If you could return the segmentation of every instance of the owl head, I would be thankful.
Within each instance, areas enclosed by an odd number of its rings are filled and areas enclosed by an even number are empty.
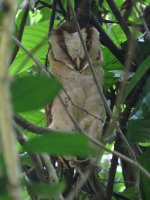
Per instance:
[[[87,67],[88,67],[88,63],[86,59],[85,53],[80,40],[78,32],[70,33],[68,33],[68,32],[58,28],[57,30],[53,30],[51,33],[50,37],[51,51],[54,59],[55,59],[64,63],[70,68],[81,72],[82,71]],[[99,37],[99,32],[93,27],[89,26],[87,27],[82,29],[81,32],[83,39],[89,54],[91,60],[93,64],[98,60],[102,61],[102,54],[100,46]]]

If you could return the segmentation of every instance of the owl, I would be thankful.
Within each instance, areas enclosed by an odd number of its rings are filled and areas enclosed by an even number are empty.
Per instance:
[[[78,32],[70,33],[59,28],[51,32],[50,39],[51,48],[48,55],[49,59],[51,73],[57,78],[62,85],[64,89],[60,92],[60,96],[66,106],[80,127],[88,134],[96,140],[100,140],[102,136],[103,123],[105,118],[105,110],[102,99],[99,94],[95,83],[83,48],[80,40]],[[103,84],[103,75],[102,62],[103,58],[99,40],[99,33],[95,28],[91,26],[87,26],[81,30],[82,36],[90,57],[91,61],[96,73],[97,79],[102,86]],[[52,121],[48,128],[58,131],[63,131],[73,134],[77,131],[75,125],[69,117],[60,101],[58,97],[56,97],[53,102],[51,109],[51,113]]]

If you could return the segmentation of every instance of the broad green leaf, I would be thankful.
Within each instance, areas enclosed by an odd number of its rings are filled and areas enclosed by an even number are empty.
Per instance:
[[[60,83],[54,78],[50,78],[43,75],[42,76],[32,77],[34,76],[29,76],[17,78],[16,81],[13,82],[11,86],[12,98],[13,105],[16,112],[21,112],[35,110],[43,107],[47,104],[51,102],[53,99],[58,93],[61,87]]]
[[[27,120],[32,122],[33,123],[37,125],[43,126],[47,125],[46,124],[45,114],[44,111],[37,110],[33,110],[35,111],[32,111],[20,113],[21,116]]]
[[[11,200],[9,196],[7,195],[3,195],[1,196],[0,194],[0,200]]]
[[[104,78],[104,89],[106,90],[113,86],[117,81],[118,79],[119,78],[115,76],[115,73],[107,71],[105,71]]]
[[[116,25],[118,24],[112,26],[110,36],[113,41],[114,42],[118,45],[116,46],[120,45],[120,43],[125,41],[126,39],[126,37],[120,26],[121,25]],[[119,38],[118,36],[119,34]]]
[[[104,77],[105,77],[104,80],[104,89],[106,90],[113,86],[117,81],[120,77],[121,75],[120,73],[118,77],[117,70],[118,70],[122,69],[122,65],[121,64],[110,51],[108,48],[104,48],[102,49],[104,58],[103,61]]]
[[[135,187],[129,187],[131,188],[126,188],[121,194],[121,195],[130,199],[131,200],[135,199]]]
[[[45,54],[45,57],[48,49],[48,37],[47,39],[48,33],[49,21],[45,21],[32,26],[26,26],[26,28],[25,28],[22,40],[22,44],[32,53],[33,53],[35,57],[39,59],[43,57]],[[16,58],[10,67],[10,74],[14,75],[16,74],[24,71],[31,67],[34,63],[34,61],[20,48]]]
[[[104,47],[102,48],[103,54],[103,58],[104,56],[103,61],[103,65],[104,71],[110,71],[123,69],[122,65],[111,52],[108,48],[104,48]]]
[[[45,7],[45,8],[40,11],[40,13],[42,16],[41,20],[39,21],[42,21],[49,20],[51,15],[51,10],[50,9]]]
[[[30,68],[30,67],[34,65],[34,61],[26,54],[25,53],[23,54],[18,54],[18,55],[11,66],[10,67],[10,73],[11,75],[15,75],[19,73],[21,73],[25,71]],[[46,55],[48,47],[48,45],[43,42],[43,44],[37,45],[35,48],[31,49],[31,52],[38,60],[44,56],[42,55]]]
[[[58,197],[63,191],[65,187],[66,186],[62,183],[54,184],[36,183],[32,183],[30,186],[31,190],[40,198],[48,198],[52,197],[50,198]]]
[[[76,134],[68,133],[69,134],[63,133],[56,133],[50,132],[52,133],[45,134],[34,139],[32,139],[28,142],[26,143],[25,148],[30,152],[36,152],[41,153],[45,152],[50,154],[53,155],[64,155],[68,156],[72,155],[77,156],[86,156],[91,154],[95,152],[93,150],[89,145],[88,140],[86,136],[82,134],[80,134],[74,133]]]
[[[22,20],[23,14],[24,16],[25,9],[19,9],[17,13],[15,23],[16,21],[16,25],[19,30],[20,26]],[[29,25],[30,25],[30,17],[29,14],[26,20],[26,26]]]
[[[129,83],[129,85],[128,85],[126,93],[125,98],[129,95],[136,85],[147,71],[148,71],[149,68],[150,70],[150,56],[148,56],[142,63],[137,70],[134,76]]]
[[[150,181],[146,176],[141,173],[140,180],[140,185],[142,196],[143,199],[145,200],[149,200],[150,195],[150,191],[149,187],[150,185]],[[148,171],[150,171],[150,149],[146,151],[146,153],[145,151],[143,155],[141,155],[139,161],[144,168]]]
[[[150,82],[150,78],[149,78],[146,83],[141,94],[139,101],[136,106],[132,113],[128,122],[128,127],[127,125],[128,130],[127,137],[130,142],[133,143],[137,142],[148,143],[150,142],[150,92],[149,88]]]
[[[138,119],[136,120],[130,120],[128,124],[128,139],[131,143],[140,142],[149,142],[150,140],[150,119]]]

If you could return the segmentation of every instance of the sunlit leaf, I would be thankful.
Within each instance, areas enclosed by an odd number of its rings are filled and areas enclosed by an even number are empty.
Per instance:
[[[33,26],[28,26],[25,28],[22,40],[22,44],[38,59],[39,59],[46,55],[48,48],[48,37],[47,39],[48,31],[49,21],[45,21],[37,24]],[[34,63],[34,61],[20,48],[16,58],[10,67],[10,73],[13,74],[13,75],[24,71],[31,67]]]
[[[27,120],[37,125],[44,126],[46,125],[45,112],[40,110],[36,110],[32,111],[20,113],[21,116]]]

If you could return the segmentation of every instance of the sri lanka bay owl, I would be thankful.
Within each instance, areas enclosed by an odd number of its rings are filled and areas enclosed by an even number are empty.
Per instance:
[[[50,38],[51,48],[49,52],[49,56],[50,70],[53,75],[60,81],[68,95],[66,95],[63,90],[60,93],[61,98],[67,107],[69,111],[73,116],[81,128],[96,140],[100,140],[102,135],[102,130],[103,124],[105,117],[105,111],[103,103],[101,98],[98,92],[88,63],[79,36],[77,32],[69,33],[58,28],[57,30],[52,30]],[[102,62],[103,58],[99,40],[99,32],[93,27],[89,26],[81,30],[81,33],[97,76],[97,78],[101,85],[103,84],[103,75]],[[52,121],[48,128],[60,131],[65,131],[73,133],[77,131],[72,121],[69,117],[57,96],[52,104],[51,111]]]

